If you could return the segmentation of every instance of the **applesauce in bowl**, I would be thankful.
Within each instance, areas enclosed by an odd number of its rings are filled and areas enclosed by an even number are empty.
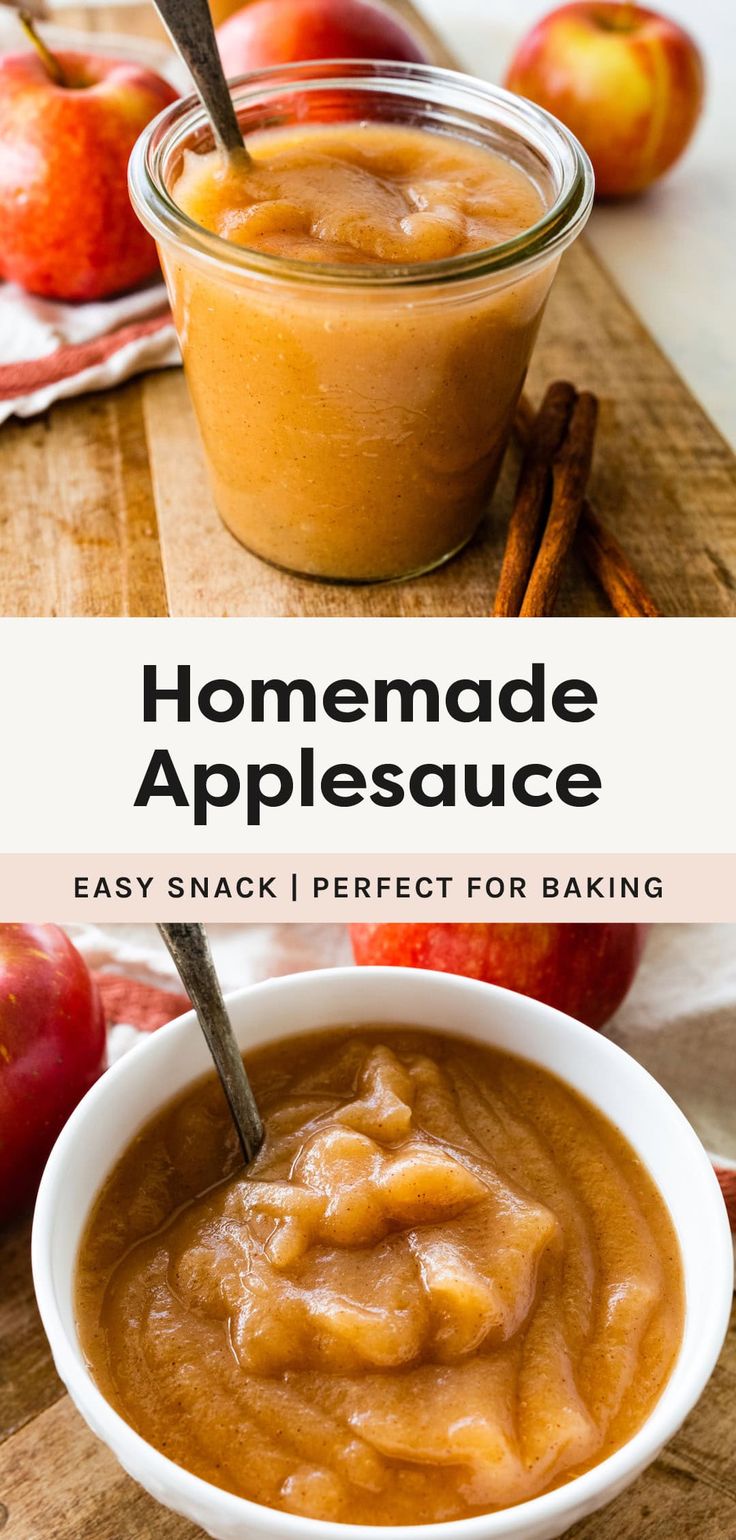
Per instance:
[[[219,1083],[211,1075],[157,1115],[139,1134],[107,1179],[82,1240],[77,1271],[77,1314],[82,1348],[105,1399],[154,1447],[198,1476],[254,1502],[313,1519],[386,1526],[459,1520],[527,1501],[579,1475],[620,1447],[642,1425],[670,1376],[683,1336],[684,1296],[679,1244],[663,1199],[629,1144],[599,1112],[550,1074],[511,1055],[453,1036],[382,1026],[340,1029],[282,1041],[247,1056],[248,1070],[266,1127],[265,1145],[245,1173]]]
[[[582,228],[592,202],[592,174],[584,153],[568,131],[532,104],[457,73],[417,65],[319,62],[257,73],[234,87],[234,101],[253,159],[250,168],[226,167],[210,146],[201,110],[187,102],[164,114],[140,140],[131,163],[131,192],[140,216],[157,239],[218,511],[235,536],[260,557],[299,574],[345,582],[386,581],[431,569],[469,541],[490,501],[545,303],[561,253]]]
[[[285,1495],[292,1505],[276,1507],[239,1495],[229,1472],[209,1481],[180,1461],[168,1436],[177,1437],[181,1411],[169,1415],[166,1436],[157,1445],[153,1428],[145,1435],[120,1411],[115,1388],[107,1389],[106,1368],[92,1371],[91,1358],[99,1363],[105,1312],[98,1289],[106,1268],[118,1277],[109,1299],[116,1310],[122,1303],[121,1241],[139,1261],[158,1221],[173,1259],[176,1242],[181,1240],[189,1258],[180,1274],[174,1266],[163,1280],[161,1334],[155,1349],[149,1328],[157,1311],[155,1305],[143,1312],[135,1325],[141,1365],[141,1399],[144,1403],[158,1354],[168,1366],[167,1374],[181,1375],[182,1401],[190,1431],[199,1377],[199,1358],[190,1357],[190,1376],[183,1362],[176,1371],[174,1339],[184,1298],[192,1302],[197,1288],[195,1242],[203,1245],[202,1294],[196,1311],[185,1310],[187,1327],[203,1345],[216,1333],[221,1347],[225,1319],[241,1312],[227,1285],[217,1303],[213,1302],[210,1267],[222,1263],[222,1278],[232,1276],[233,1243],[238,1229],[248,1234],[252,1207],[247,1203],[208,1227],[198,1201],[236,1195],[239,1172],[217,1107],[199,1099],[212,1062],[193,1011],[142,1042],[108,1071],[72,1114],[51,1155],[40,1187],[33,1227],[33,1272],[37,1301],[57,1370],[85,1421],[135,1479],[157,1499],[218,1540],[364,1540],[370,1540],[382,1526],[371,1511],[366,1523],[351,1522],[345,1518],[316,1518],[306,1513],[307,1503],[345,1503],[344,1486],[332,1484],[330,1461],[340,1443],[340,1424],[347,1412],[361,1424],[353,1430],[359,1447],[348,1452],[347,1463],[340,1466],[340,1481],[366,1480],[368,1459],[389,1465],[393,1459],[383,1441],[391,1430],[359,1417],[369,1406],[335,1407],[330,1418],[321,1415],[327,1441],[320,1451],[307,1443],[314,1430],[314,1418],[304,1424],[293,1481]],[[632,1059],[603,1036],[532,999],[462,977],[413,969],[352,967],[302,973],[250,986],[228,997],[228,1011],[240,1046],[255,1069],[258,1096],[270,1095],[266,1108],[272,1137],[289,1138],[289,1115],[305,1133],[305,1101],[299,1098],[290,1111],[287,1105],[293,1075],[308,1076],[299,1041],[320,1047],[327,1031],[346,1039],[345,1022],[351,1022],[351,1040],[371,1053],[381,1047],[406,1058],[397,1036],[407,1033],[407,1056],[431,1061],[436,1046],[451,1039],[464,1063],[467,1050],[477,1049],[484,1065],[505,1071],[497,1090],[506,1100],[512,1088],[505,1069],[547,1082],[570,1099],[569,1105],[592,1112],[592,1132],[614,1139],[611,1154],[615,1163],[623,1150],[624,1172],[642,1176],[642,1192],[654,1194],[655,1258],[660,1255],[670,1224],[676,1236],[682,1280],[676,1299],[685,1313],[672,1365],[642,1422],[615,1448],[604,1443],[599,1459],[567,1473],[538,1495],[504,1506],[475,1507],[472,1516],[431,1523],[418,1507],[401,1528],[407,1540],[525,1540],[551,1540],[622,1490],[651,1462],[694,1405],[714,1365],[724,1337],[732,1301],[733,1264],[731,1238],[723,1200],[710,1161],[689,1124],[659,1085]],[[366,1344],[372,1334],[355,1330],[358,1276],[338,1272],[340,1266],[385,1246],[397,1254],[397,1268],[413,1257],[408,1237],[414,1231],[428,1241],[433,1224],[446,1228],[456,1256],[462,1258],[472,1233],[473,1215],[482,1213],[485,1197],[474,1204],[475,1186],[465,1186],[467,1175],[489,1185],[494,1169],[498,1224],[494,1232],[494,1265],[506,1280],[531,1281],[528,1295],[519,1287],[515,1328],[506,1301],[484,1288],[484,1270],[492,1253],[480,1234],[471,1252],[474,1273],[480,1273],[478,1327],[494,1318],[496,1325],[463,1356],[453,1356],[439,1342],[435,1323],[408,1338],[415,1359],[377,1368],[368,1361],[358,1370],[318,1360],[313,1348],[300,1337],[301,1327],[283,1316],[281,1286],[287,1274],[282,1266],[278,1315],[269,1316],[264,1339],[271,1365],[246,1361],[244,1335],[233,1330],[233,1348],[209,1365],[216,1385],[224,1364],[241,1381],[248,1376],[261,1387],[261,1400],[249,1416],[248,1433],[260,1418],[261,1442],[268,1427],[268,1396],[280,1396],[282,1379],[287,1385],[292,1371],[279,1366],[285,1347],[302,1356],[298,1373],[313,1376],[314,1387],[330,1385],[337,1395],[342,1382],[388,1385],[397,1376],[423,1372],[428,1376],[476,1372],[486,1357],[500,1354],[500,1361],[526,1339],[534,1321],[543,1326],[538,1314],[547,1269],[556,1267],[558,1242],[543,1211],[552,1209],[551,1195],[533,1189],[539,1174],[530,1163],[526,1173],[498,1146],[483,1155],[487,1134],[482,1126],[464,1129],[453,1106],[456,1094],[439,1093],[453,1050],[443,1048],[443,1059],[437,1059],[432,1124],[439,1131],[441,1118],[447,1116],[446,1134],[423,1129],[416,1091],[410,1107],[400,1078],[422,1070],[404,1063],[389,1100],[397,1133],[409,1105],[413,1130],[407,1133],[405,1155],[427,1144],[465,1169],[454,1174],[465,1189],[455,1211],[437,1216],[425,1206],[418,1212],[413,1192],[411,1211],[398,1212],[403,1172],[393,1163],[400,1142],[390,1143],[391,1117],[370,1131],[355,1103],[375,1117],[380,1064],[365,1063],[365,1072],[375,1085],[361,1088],[355,1077],[365,1057],[353,1066],[350,1089],[339,1079],[324,1088],[313,1116],[323,1119],[322,1142],[316,1145],[316,1160],[280,1185],[280,1202],[289,1201],[290,1186],[310,1188],[311,1219],[302,1213],[302,1236],[307,1232],[311,1244],[301,1260],[294,1255],[290,1268],[325,1261],[325,1249],[333,1254],[339,1267],[331,1281],[349,1285],[346,1338]],[[320,1226],[333,1221],[325,1216],[330,1160],[324,1146],[325,1130],[340,1108],[351,1118],[345,1126],[377,1147],[376,1182],[386,1236],[376,1239],[377,1208],[372,1215],[361,1203],[351,1220],[373,1226],[365,1244],[353,1244],[350,1231],[328,1237]],[[129,1214],[124,1172],[130,1155],[136,1165],[140,1137],[169,1140],[168,1154],[159,1167],[161,1187],[132,1192]],[[513,1273],[511,1252],[504,1258],[502,1205],[512,1193],[510,1238],[521,1241],[529,1271]],[[209,1397],[201,1402],[202,1430],[196,1437],[189,1433],[192,1449],[212,1438],[215,1403],[222,1410],[222,1386],[213,1393],[211,1380]],[[488,1475],[490,1441],[482,1436],[476,1394],[464,1454],[481,1455]],[[482,1415],[489,1426],[494,1418],[499,1432],[499,1460],[503,1446],[500,1431],[512,1408],[488,1397]],[[123,1172],[118,1238],[104,1199]],[[530,1104],[516,1108],[507,1130],[516,1142],[516,1130],[525,1127],[530,1140],[533,1129]],[[581,1411],[581,1394],[590,1415],[589,1382],[582,1379],[566,1402],[570,1414]],[[105,1243],[92,1254],[87,1247],[99,1216],[109,1222]],[[214,1465],[238,1456],[222,1439],[219,1452],[210,1444],[204,1457]],[[209,1186],[200,1186],[207,1150],[219,1144],[223,1162],[205,1173]],[[392,1338],[383,1327],[378,1334],[383,1352],[397,1351],[398,1334]],[[444,1470],[456,1491],[458,1444]],[[182,1196],[181,1231],[167,1202],[178,1193]],[[410,1474],[422,1474],[406,1447],[398,1459]],[[517,1452],[503,1458],[505,1478],[518,1474]],[[279,1490],[290,1474],[269,1464],[268,1477],[273,1489],[280,1474]],[[315,1301],[316,1274],[301,1273],[301,1283]],[[565,1171],[565,1135],[551,1146],[554,1158],[560,1150]],[[436,1266],[432,1290],[436,1304],[443,1295]],[[551,1359],[559,1366],[565,1361],[550,1338]],[[282,1070],[278,1070],[279,1044],[289,1044]],[[274,1229],[283,1226],[283,1211],[269,1216]],[[416,1436],[421,1409],[414,1402],[412,1414]],[[316,1076],[324,1071],[323,1053],[313,1063]],[[275,1187],[282,1178],[264,1170],[255,1180],[274,1178]],[[519,1154],[533,1149],[533,1141],[521,1140]],[[168,1379],[161,1396],[171,1396],[174,1381]],[[646,1386],[636,1383],[632,1390],[646,1399]],[[415,1310],[418,1296],[412,1289],[407,1302]],[[246,1266],[235,1265],[238,1277],[249,1276]],[[471,1273],[469,1264],[460,1272],[459,1283]],[[389,1321],[385,1295],[378,1302]],[[364,1450],[370,1436],[374,1441],[372,1455]],[[461,1311],[466,1328],[473,1311]],[[669,1220],[659,1227],[662,1205]],[[313,1481],[304,1467],[322,1473]],[[324,1340],[335,1336],[336,1318]],[[626,1258],[621,1258],[621,1272],[628,1277]],[[411,1165],[405,1164],[403,1177],[411,1179]],[[298,1435],[296,1427],[287,1429],[290,1440]],[[578,1308],[571,1296],[571,1321]],[[347,1062],[341,1061],[340,1076],[347,1072]],[[611,1384],[604,1365],[603,1383]],[[578,1438],[584,1423],[576,1420]],[[572,1360],[582,1368],[580,1355]],[[138,1280],[146,1288],[143,1271]],[[276,1281],[276,1271],[265,1276]],[[245,1306],[246,1289],[239,1300]]]

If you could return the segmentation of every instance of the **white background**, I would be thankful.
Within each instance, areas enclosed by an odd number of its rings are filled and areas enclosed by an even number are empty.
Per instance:
[[[450,620],[385,621],[239,620],[52,620],[0,621],[0,709],[4,732],[0,769],[0,849],[6,852],[339,852],[343,851],[712,853],[736,851],[733,776],[732,622],[713,620],[630,622]],[[295,804],[265,814],[260,828],[247,828],[241,806],[220,810],[206,828],[194,828],[191,812],[158,798],[145,810],[132,806],[152,750],[168,746],[186,784],[192,762],[296,761],[301,743],[315,745],[322,766],[349,760],[367,771],[379,761],[505,761],[512,767],[537,759],[557,767],[584,760],[598,769],[604,782],[600,802],[592,808],[424,809],[405,803],[399,808],[301,809]],[[173,707],[165,707],[159,724],[142,723],[142,664],[155,661],[174,682],[176,663],[191,662],[197,687],[214,677],[309,677],[323,686],[335,677],[434,677],[440,685],[458,677],[490,677],[498,683],[525,672],[534,660],[546,662],[549,678],[586,677],[599,693],[598,715],[588,724],[421,725],[333,724],[249,727],[244,719],[225,725],[175,723]]]
[[[589,237],[616,280],[724,435],[736,444],[736,376],[734,365],[736,326],[736,0],[651,0],[652,5],[692,31],[705,57],[709,85],[705,113],[689,151],[672,172],[640,199],[596,208],[587,229]],[[557,0],[415,0],[421,10],[443,34],[466,68],[486,78],[500,80],[517,44],[530,25],[553,8]]]

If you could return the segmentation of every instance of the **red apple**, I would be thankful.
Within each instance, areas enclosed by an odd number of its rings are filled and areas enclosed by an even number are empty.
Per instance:
[[[100,997],[84,961],[65,933],[55,925],[0,924],[0,1223],[22,1210],[33,1199],[47,1156],[67,1117],[103,1068],[105,1049],[105,1023]]]
[[[611,1017],[628,992],[640,961],[647,925],[638,924],[543,924],[521,923],[497,924],[353,924],[350,929],[355,960],[360,964],[407,966],[450,972],[502,986],[544,1002],[598,1029]]]
[[[595,171],[597,192],[605,197],[639,193],[674,164],[689,142],[701,110],[704,91],[704,68],[696,43],[680,26],[653,11],[614,0],[581,0],[553,11],[533,28],[516,52],[506,76],[506,86],[549,110],[574,132],[588,152]]]
[[[232,16],[218,29],[217,38],[226,75],[232,78],[259,68],[317,59],[372,59],[426,62],[427,56],[415,35],[398,16],[373,0],[254,0]]]
[[[79,53],[50,55],[43,48],[0,58],[0,277],[18,283],[33,294],[66,301],[94,301],[127,290],[155,273],[158,264],[154,242],[138,221],[130,204],[127,188],[127,164],[134,142],[151,118],[176,98],[176,92],[158,74],[129,62]]]

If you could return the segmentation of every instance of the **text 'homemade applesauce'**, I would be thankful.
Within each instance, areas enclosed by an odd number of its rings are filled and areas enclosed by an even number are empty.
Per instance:
[[[191,261],[185,247],[162,248],[162,257],[219,513],[247,548],[287,570],[344,581],[380,580],[430,569],[461,548],[475,531],[494,486],[557,259],[547,260],[526,272],[447,283],[447,267],[438,268],[434,285],[391,284],[387,272],[445,263],[500,246],[534,227],[549,205],[542,184],[502,154],[466,138],[400,124],[352,122],[290,126],[247,135],[251,166],[210,153],[185,152],[171,196],[187,218],[231,244],[281,261],[279,272],[240,274]]]
[[[522,1502],[580,1474],[627,1440],[647,1417],[673,1367],[683,1330],[683,1286],[677,1241],[662,1198],[629,1144],[598,1112],[547,1072],[503,1053],[455,1037],[384,1028],[338,1030],[292,1038],[246,1056],[266,1130],[265,1145],[245,1175],[219,1083],[210,1076],[158,1114],[128,1148],[102,1190],[82,1242],[76,1281],[80,1338],[94,1377],[108,1400],[145,1439],[180,1465],[222,1488],[278,1509],[324,1519],[383,1525],[447,1521]]]

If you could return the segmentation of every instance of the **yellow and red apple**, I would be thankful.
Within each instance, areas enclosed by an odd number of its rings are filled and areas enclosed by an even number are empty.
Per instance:
[[[693,39],[679,25],[652,10],[615,0],[578,0],[552,11],[533,28],[517,49],[505,77],[508,88],[547,109],[570,128],[586,149],[595,170],[597,194],[607,197],[640,193],[674,164],[690,140],[701,111],[704,91],[704,71],[700,53]]]
[[[155,245],[132,211],[127,190],[127,163],[134,143],[150,119],[177,97],[165,79],[135,63],[80,53],[61,53],[54,56],[31,49],[0,58],[0,278],[16,282],[33,294],[66,301],[92,301],[125,291],[151,276],[158,269]]]

